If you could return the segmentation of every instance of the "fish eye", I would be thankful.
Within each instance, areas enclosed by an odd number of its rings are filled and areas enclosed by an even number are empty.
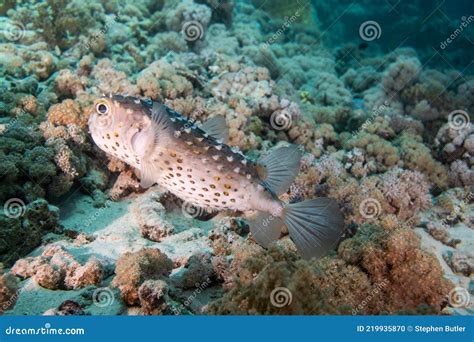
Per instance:
[[[102,102],[100,102],[96,104],[96,111],[100,114],[107,114],[109,111],[109,107],[106,103]]]

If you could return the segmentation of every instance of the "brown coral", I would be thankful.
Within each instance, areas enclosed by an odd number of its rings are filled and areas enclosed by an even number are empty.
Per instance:
[[[173,267],[173,263],[166,255],[157,249],[148,248],[144,248],[134,253],[128,252],[122,255],[117,261],[115,271],[116,275],[111,285],[120,288],[122,299],[129,305],[139,304],[139,286],[146,280],[156,280],[169,275]]]
[[[103,266],[98,260],[91,258],[83,265],[76,261],[74,257],[62,247],[58,245],[49,245],[40,256],[21,259],[17,261],[11,270],[12,274],[25,278],[33,277],[40,286],[50,289],[74,289],[83,288],[89,285],[99,285],[104,275]]]
[[[425,174],[431,182],[432,182],[437,186],[442,189],[446,188],[448,177],[446,167],[434,159],[429,148],[427,147],[420,141],[422,139],[409,134],[404,133],[396,139],[396,143],[400,148],[400,156],[404,162],[404,166],[409,169],[419,171]]]
[[[3,267],[0,263],[0,314],[14,306],[19,295],[18,290],[18,283],[16,278],[12,274],[3,272]]]
[[[75,124],[81,127],[83,127],[87,124],[88,116],[78,103],[70,99],[65,99],[62,103],[51,106],[48,112],[48,121],[53,124],[58,125],[62,125]]]
[[[363,227],[355,237],[344,241],[339,248],[339,255],[349,263],[360,266],[369,276],[373,283],[384,283],[385,285],[381,290],[379,306],[370,308],[369,312],[374,313],[386,312],[393,313],[402,312],[439,313],[444,306],[446,296],[452,286],[443,276],[443,272],[436,258],[420,249],[420,240],[414,232],[405,228],[400,228],[391,233],[386,232],[380,227],[369,225]]]

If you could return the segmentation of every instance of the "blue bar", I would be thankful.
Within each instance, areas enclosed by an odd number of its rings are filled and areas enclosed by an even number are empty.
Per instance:
[[[221,317],[213,316],[61,316],[0,316],[0,341],[57,341],[61,340],[82,341],[159,341],[228,342],[267,341],[271,342],[342,341],[387,341],[448,342],[456,341],[474,342],[473,330],[474,316],[265,316],[252,317],[232,316]],[[42,328],[50,334],[24,335],[15,334],[16,329]],[[84,329],[84,335],[67,335],[51,334],[54,329],[71,329]],[[447,332],[445,327],[450,327],[451,331]]]

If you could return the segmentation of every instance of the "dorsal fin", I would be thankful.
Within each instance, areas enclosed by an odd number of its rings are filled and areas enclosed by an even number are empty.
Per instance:
[[[287,191],[290,186],[293,182],[299,171],[301,155],[300,149],[294,145],[289,146],[280,147],[260,159],[257,163],[257,172],[264,185],[270,190],[277,195],[280,195]]]
[[[201,125],[201,129],[211,136],[217,140],[222,140],[225,144],[227,141],[229,136],[229,132],[225,118],[219,115],[213,117],[209,119]]]
[[[162,104],[154,101],[151,110],[151,119],[155,132],[155,138],[158,139],[160,134],[163,130],[167,130],[171,128],[171,121],[166,107]]]

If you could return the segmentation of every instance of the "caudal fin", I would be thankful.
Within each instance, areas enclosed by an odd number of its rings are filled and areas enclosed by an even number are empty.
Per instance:
[[[344,221],[343,216],[335,200],[328,198],[320,198],[286,205],[283,214],[283,219],[288,229],[290,236],[303,258],[310,259],[314,257],[318,258],[327,254],[336,244],[342,235]]]

